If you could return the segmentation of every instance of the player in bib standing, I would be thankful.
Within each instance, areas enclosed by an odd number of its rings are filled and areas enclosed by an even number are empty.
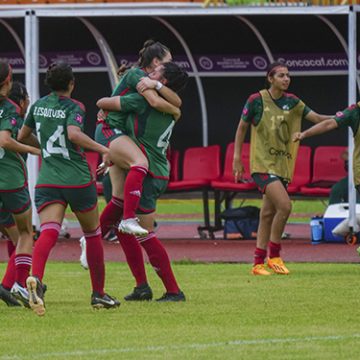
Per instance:
[[[287,92],[290,82],[290,77],[288,69],[284,64],[277,62],[270,64],[266,76],[268,88],[251,95],[248,99],[243,110],[236,134],[235,141],[233,164],[233,170],[235,181],[240,181],[244,172],[244,167],[241,160],[242,145],[247,131],[251,124],[250,155],[250,172],[262,195],[262,204],[252,271],[253,275],[271,275],[269,269],[278,274],[288,275],[289,271],[280,256],[281,246],[281,239],[288,218],[291,212],[291,201],[287,192],[287,186],[292,179],[298,150],[298,143],[292,142],[291,135],[301,129],[301,123],[303,119],[316,123],[324,120],[330,116],[317,114],[308,107],[296,96]],[[266,259],[268,269],[264,266]]]

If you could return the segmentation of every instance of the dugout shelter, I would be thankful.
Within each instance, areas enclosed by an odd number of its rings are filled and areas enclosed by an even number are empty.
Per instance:
[[[88,133],[93,133],[96,110],[94,105],[97,98],[109,93],[116,81],[115,70],[118,64],[118,55],[129,55],[126,61],[138,51],[145,39],[152,37],[169,45],[175,59],[187,66],[192,79],[184,95],[183,119],[176,128],[174,135],[174,147],[181,150],[191,146],[206,146],[219,143],[223,148],[233,139],[240,113],[248,95],[263,86],[266,64],[282,57],[288,62],[293,79],[290,91],[298,95],[317,112],[332,113],[357,100],[357,21],[360,6],[227,6],[203,8],[200,3],[153,3],[67,4],[0,6],[0,35],[2,46],[1,53],[21,52],[24,60],[23,67],[15,68],[14,74],[25,80],[32,102],[45,93],[42,82],[45,67],[41,67],[47,59],[42,53],[59,53],[65,60],[76,58],[76,52],[95,50],[101,57],[99,66],[74,66],[78,83],[74,97],[84,102],[88,109]],[[352,135],[335,133],[307,140],[306,145],[330,143],[334,145],[345,145],[348,140],[351,154]],[[34,184],[37,173],[37,161],[30,156],[30,186]],[[326,53],[325,62],[333,59],[333,68],[317,62]],[[312,60],[315,66],[306,67],[305,60],[309,53]],[[329,54],[342,54],[339,64]]]

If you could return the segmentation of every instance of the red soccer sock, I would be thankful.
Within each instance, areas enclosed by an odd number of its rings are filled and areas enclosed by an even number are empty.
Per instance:
[[[281,245],[280,243],[275,243],[271,241],[269,243],[269,257],[272,258],[280,257]]]
[[[148,171],[145,167],[137,166],[132,166],[127,174],[124,186],[124,210],[123,217],[124,219],[135,218],[135,213],[137,208],[138,208],[141,196],[144,178],[146,177]]]
[[[16,248],[16,247],[11,240],[7,240],[7,248],[9,259],[15,250]]]
[[[102,236],[105,237],[105,236],[113,227],[117,227],[118,223],[121,219],[123,214],[124,201],[122,199],[112,196],[111,200],[109,202],[104,209],[100,217],[100,223]]]
[[[145,250],[149,258],[151,264],[162,281],[168,293],[178,293],[180,290],[177,283],[171,267],[170,261],[167,253],[163,245],[155,235],[152,231],[147,236],[142,238],[137,238]]]
[[[48,222],[42,224],[40,228],[40,237],[36,240],[33,252],[33,259],[32,274],[37,277],[42,281],[44,275],[46,263],[50,253],[52,249],[55,245],[57,241],[59,233],[61,229],[61,224],[54,222]]]
[[[254,266],[263,264],[265,263],[265,259],[267,254],[267,251],[263,249],[257,248],[256,247],[254,254]]]
[[[27,254],[21,253],[23,254],[16,254],[15,257],[15,281],[20,285],[23,287],[26,287],[25,283],[30,271],[32,261],[32,257],[31,254]]]
[[[136,281],[136,286],[143,285],[141,284],[147,283],[147,279],[146,274],[142,249],[139,243],[134,235],[127,234],[117,231],[117,236],[125,254],[128,265]]]
[[[91,232],[84,233],[86,241],[86,254],[89,267],[90,274],[92,286],[92,290],[102,296],[105,294],[104,289],[105,275],[104,252],[102,240],[101,235],[100,226],[97,229]]]
[[[16,271],[15,262],[15,258],[16,254],[17,253],[13,252],[9,259],[5,274],[1,283],[3,286],[5,288],[9,290],[10,290],[13,285],[15,281]]]

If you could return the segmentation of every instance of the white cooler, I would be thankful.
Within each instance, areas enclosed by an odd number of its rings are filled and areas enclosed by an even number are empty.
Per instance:
[[[324,214],[323,220],[324,226],[324,240],[330,242],[345,242],[344,236],[334,236],[331,231],[342,221],[346,218],[348,218],[349,212],[349,203],[340,203],[338,204],[333,204],[328,206]],[[356,204],[356,214],[360,214],[360,204]]]

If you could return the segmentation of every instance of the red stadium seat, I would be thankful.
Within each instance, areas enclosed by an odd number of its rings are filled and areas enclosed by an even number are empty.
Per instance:
[[[344,146],[320,146],[315,149],[313,164],[313,174],[311,183],[306,186],[302,186],[300,189],[301,194],[308,196],[328,196],[330,193],[332,185],[333,185],[342,178],[348,176],[344,166],[344,161],[341,156],[346,149]]]
[[[198,227],[199,233],[202,237],[205,230],[209,231],[209,235],[213,237],[212,228],[210,224],[209,201],[209,193],[211,181],[219,178],[221,173],[220,168],[220,145],[212,145],[214,146],[202,147],[195,147],[187,149],[184,154],[183,165],[182,167],[183,179],[178,181],[169,181],[167,192],[179,192],[202,191],[204,215],[204,226]]]
[[[169,183],[168,190],[171,191],[188,191],[200,189],[204,187],[209,187],[212,180],[218,179],[220,176],[220,145],[214,145],[207,147],[195,147],[187,149],[184,154],[183,165],[183,179],[179,181],[173,181]]]
[[[179,171],[180,152],[177,150],[172,150],[170,153],[170,157],[169,161],[170,165],[170,181],[176,181],[180,180]]]
[[[234,142],[228,144],[226,152],[225,161],[224,172],[221,179],[212,181],[211,185],[214,189],[224,191],[245,191],[252,190],[256,189],[256,183],[252,180],[249,167],[250,151],[250,143],[244,143],[242,149],[242,160],[245,170],[242,182],[236,183],[234,182],[233,167]]]
[[[288,194],[294,194],[299,192],[301,187],[306,185],[310,183],[311,177],[311,147],[307,146],[300,146],[299,149],[297,158],[295,166],[294,174],[292,182],[288,185]]]

